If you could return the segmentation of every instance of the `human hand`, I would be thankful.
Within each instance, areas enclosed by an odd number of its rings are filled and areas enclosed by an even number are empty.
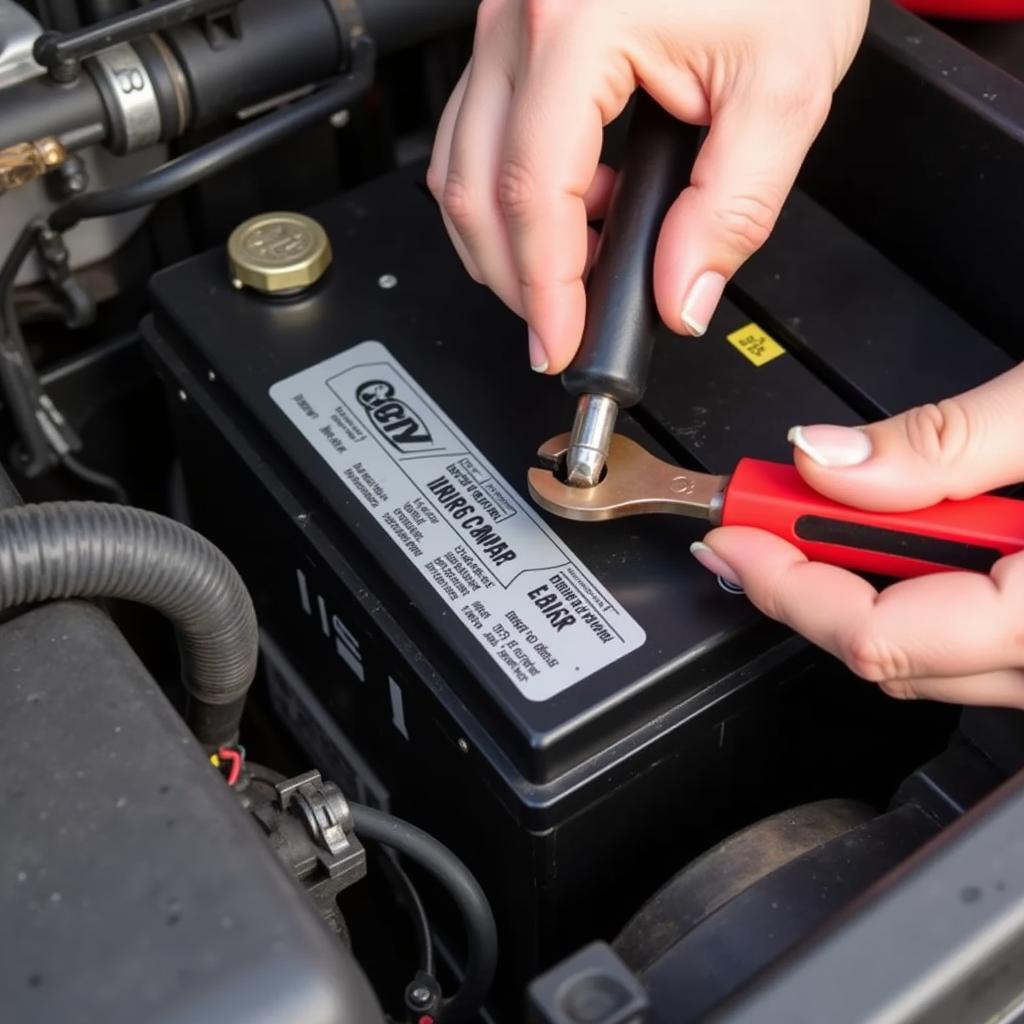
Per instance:
[[[705,331],[727,280],[768,237],[801,164],[829,109],[832,93],[851,62],[864,29],[869,0],[556,0],[481,0],[473,55],[441,118],[427,184],[441,206],[448,230],[468,272],[528,321],[531,365],[540,372],[560,373],[572,359],[581,339],[585,314],[584,276],[597,240],[587,221],[601,219],[615,182],[612,170],[599,164],[603,127],[621,113],[638,84],[680,121],[711,126],[690,182],[665,218],[655,258],[655,292],[661,316],[672,331],[698,336]]]
[[[692,552],[705,567],[741,587],[759,609],[843,660],[854,672],[894,697],[931,699],[959,703],[1024,708],[1024,552],[1000,559],[989,574],[945,572],[896,583],[879,593],[863,579],[838,568],[812,562],[784,540],[758,530],[730,526],[712,531]],[[851,506],[883,512],[915,511],[947,499],[959,500],[1024,480],[1024,364],[961,396],[860,429],[820,426],[796,428],[791,432],[797,470],[812,487],[828,497]]]

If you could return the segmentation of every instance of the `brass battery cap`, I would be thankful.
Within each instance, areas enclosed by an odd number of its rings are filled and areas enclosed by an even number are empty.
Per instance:
[[[316,283],[330,266],[332,255],[329,240],[322,226],[310,217],[292,212],[270,212],[251,218],[237,227],[228,239],[228,258],[232,282],[236,288],[248,287],[266,294],[279,295],[298,292]]]

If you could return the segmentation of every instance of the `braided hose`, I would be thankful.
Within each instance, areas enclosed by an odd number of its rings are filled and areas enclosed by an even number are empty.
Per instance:
[[[0,512],[0,611],[42,601],[72,598],[112,598],[139,602],[169,618],[178,633],[184,685],[191,698],[187,720],[202,743],[213,746],[235,741],[247,691],[255,675],[258,653],[258,629],[252,601],[239,574],[219,549],[188,527],[155,513],[130,507],[88,502],[56,502],[16,507]]]

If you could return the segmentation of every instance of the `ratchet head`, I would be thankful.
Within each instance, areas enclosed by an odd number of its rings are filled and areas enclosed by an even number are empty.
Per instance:
[[[544,468],[531,468],[528,473],[528,484],[531,495],[538,505],[547,511],[565,518],[582,521],[597,521],[640,514],[669,513],[716,521],[728,478],[688,471],[656,458],[635,442],[618,434],[612,436],[604,475],[594,486],[583,488],[563,482],[567,452],[570,445],[570,434],[564,434],[546,441],[538,451],[538,457]]]

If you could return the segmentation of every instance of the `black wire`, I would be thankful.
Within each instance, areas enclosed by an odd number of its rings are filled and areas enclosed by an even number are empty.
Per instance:
[[[166,164],[128,184],[76,197],[51,213],[47,222],[53,229],[64,232],[83,220],[112,215],[158,202],[248,157],[304,127],[335,113],[357,100],[372,82],[374,47],[369,37],[361,36],[352,41],[352,67],[348,74],[307,97],[274,111]]]
[[[419,971],[435,979],[435,968],[434,949],[429,920],[421,897],[414,884],[391,850],[386,850],[381,855],[379,863],[384,873],[388,875],[393,886],[401,891],[396,893],[397,900],[409,913],[415,930]]]
[[[66,454],[59,459],[64,468],[74,476],[91,487],[101,491],[112,497],[115,502],[125,505],[130,504],[128,493],[122,484],[114,477],[103,473],[81,463],[72,454]]]
[[[444,1001],[438,1020],[442,1024],[453,1024],[471,1019],[480,1009],[490,989],[496,968],[498,947],[497,932],[492,910],[478,882],[461,860],[438,840],[407,822],[364,805],[350,804],[355,831],[362,839],[369,839],[396,850],[409,857],[441,883],[458,907],[466,931],[467,955],[462,985],[452,998]]]
[[[35,246],[36,237],[41,225],[40,220],[32,220],[24,226],[7,255],[0,269],[0,295],[5,297],[13,291],[15,279],[22,265]]]

